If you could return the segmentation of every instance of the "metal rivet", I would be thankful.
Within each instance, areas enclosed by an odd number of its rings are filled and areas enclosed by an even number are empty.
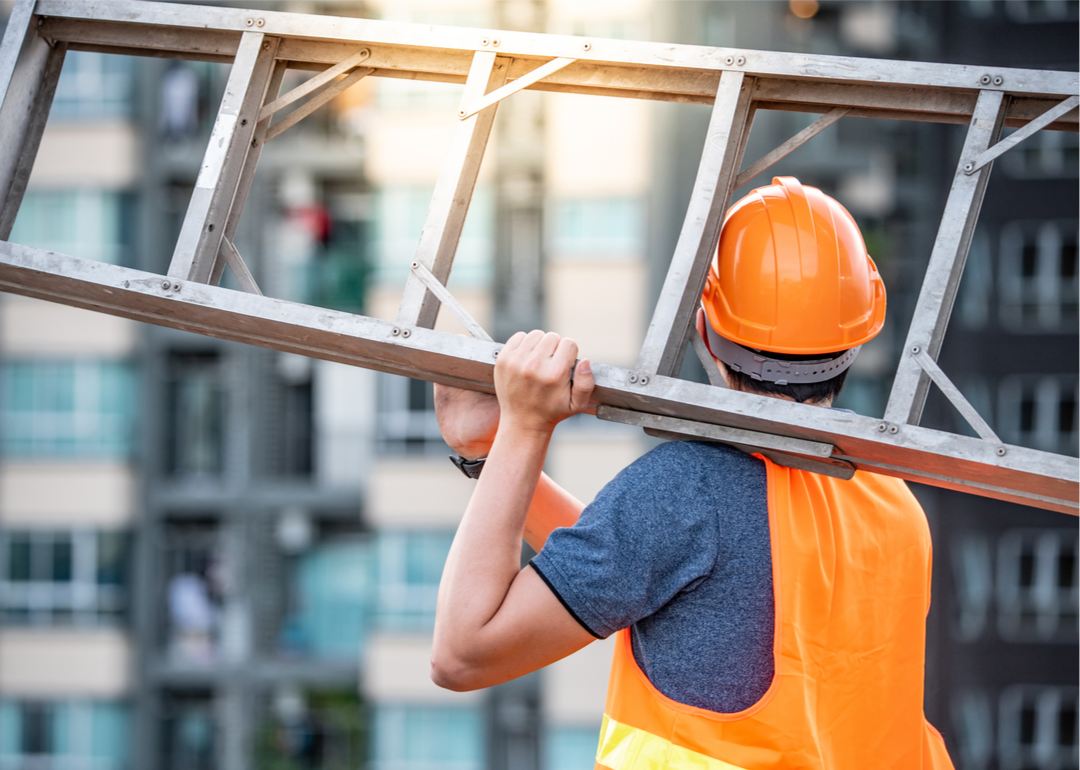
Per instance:
[[[887,424],[883,422],[878,425],[877,428],[879,432],[885,432],[887,429]]]
[[[583,43],[582,48],[585,52],[591,50],[592,45],[591,42],[587,41]]]
[[[407,338],[411,336],[411,330],[407,329],[403,329],[405,330],[402,330],[401,335],[403,338]]]
[[[964,165],[963,169],[965,173],[969,174],[973,172],[975,168],[974,163],[970,162]]]
[[[648,384],[649,378],[646,376],[641,376],[639,379],[639,384],[644,386]]]
[[[484,37],[481,41],[481,45],[485,47],[489,45],[489,38]]]
[[[175,282],[172,286],[172,290],[177,292],[181,290],[181,284]]]
[[[212,232],[214,230],[214,226],[213,224],[209,224],[208,227],[208,231]]]
[[[916,355],[920,352],[921,348],[917,345],[912,347],[911,352],[912,354],[916,354]]]
[[[729,56],[725,58],[725,64],[730,65],[728,66],[733,65],[735,61],[734,57],[730,56]]]
[[[255,21],[251,18],[247,18],[245,22],[246,26],[250,27],[253,26],[254,22]]]
[[[256,139],[253,139],[251,143],[251,147],[256,147],[258,142],[257,141]]]
[[[745,57],[741,56],[739,56],[736,60],[736,64],[739,66],[745,65],[746,61]]]
[[[414,269],[418,269],[419,265],[419,261],[415,261],[411,262],[411,269],[416,270]]]
[[[998,447],[996,450],[996,454],[999,456],[1005,456],[1007,452],[1007,450],[1003,445],[1002,447]]]
[[[164,281],[162,284],[162,288],[166,290],[170,288],[171,284],[169,281]]]
[[[889,427],[888,431],[890,434],[894,434],[898,433],[898,426],[894,425],[893,425]]]
[[[265,22],[265,20],[261,18],[260,18],[256,20],[256,26],[260,27],[264,26]]]
[[[498,47],[501,41],[497,38],[493,38],[491,42],[492,47]]]
[[[398,336],[401,334],[401,330],[399,328],[395,327],[391,330],[391,335],[394,336]]]
[[[242,126],[246,126],[248,122],[247,119],[243,119],[240,121],[240,125]]]
[[[1003,77],[1001,76],[995,76],[993,79],[993,84],[997,86],[1001,86],[1003,83]]]
[[[991,75],[984,75],[980,77],[980,83],[984,85],[989,85],[991,82]]]
[[[460,109],[458,112],[459,117],[463,118],[466,117],[466,113],[467,114],[465,109]]]
[[[496,358],[498,358],[500,351],[501,350],[495,350],[493,353],[493,357]]]
[[[262,50],[268,50],[270,49],[270,45],[268,42],[264,42],[262,46]]]
[[[632,383],[636,383],[638,380],[638,376],[635,374],[631,373],[628,378],[629,382]]]

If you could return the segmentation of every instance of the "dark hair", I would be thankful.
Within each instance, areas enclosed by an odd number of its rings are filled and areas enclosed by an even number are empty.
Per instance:
[[[729,382],[733,389],[765,395],[776,395],[789,397],[800,403],[830,402],[838,396],[845,382],[848,371],[847,369],[834,377],[824,381],[813,383],[799,383],[782,385],[762,380],[757,380],[746,374],[735,371],[722,361]],[[779,360],[794,361],[819,360],[823,354],[799,355],[790,354],[782,355],[770,352],[765,355]]]

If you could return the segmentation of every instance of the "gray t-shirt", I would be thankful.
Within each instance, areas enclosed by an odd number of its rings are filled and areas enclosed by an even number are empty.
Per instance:
[[[630,625],[636,662],[658,690],[678,702],[722,713],[734,713],[750,707],[763,696],[772,680],[774,611],[765,465],[762,461],[724,445],[693,442],[664,443],[623,470],[585,509],[575,527],[555,530],[531,564],[571,613],[592,634],[602,639]]]

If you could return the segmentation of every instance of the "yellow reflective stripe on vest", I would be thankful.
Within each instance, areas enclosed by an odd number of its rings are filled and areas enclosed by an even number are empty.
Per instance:
[[[673,744],[668,740],[643,730],[619,723],[604,714],[596,762],[612,770],[745,770],[737,766]]]

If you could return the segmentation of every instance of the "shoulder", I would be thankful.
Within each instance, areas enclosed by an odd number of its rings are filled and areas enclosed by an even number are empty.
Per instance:
[[[756,478],[765,479],[765,465],[763,461],[727,445],[694,441],[668,441],[656,447],[626,468],[615,480],[633,484],[645,483],[666,486],[670,483],[688,491],[697,491],[696,487],[703,485],[713,488],[740,484]]]

